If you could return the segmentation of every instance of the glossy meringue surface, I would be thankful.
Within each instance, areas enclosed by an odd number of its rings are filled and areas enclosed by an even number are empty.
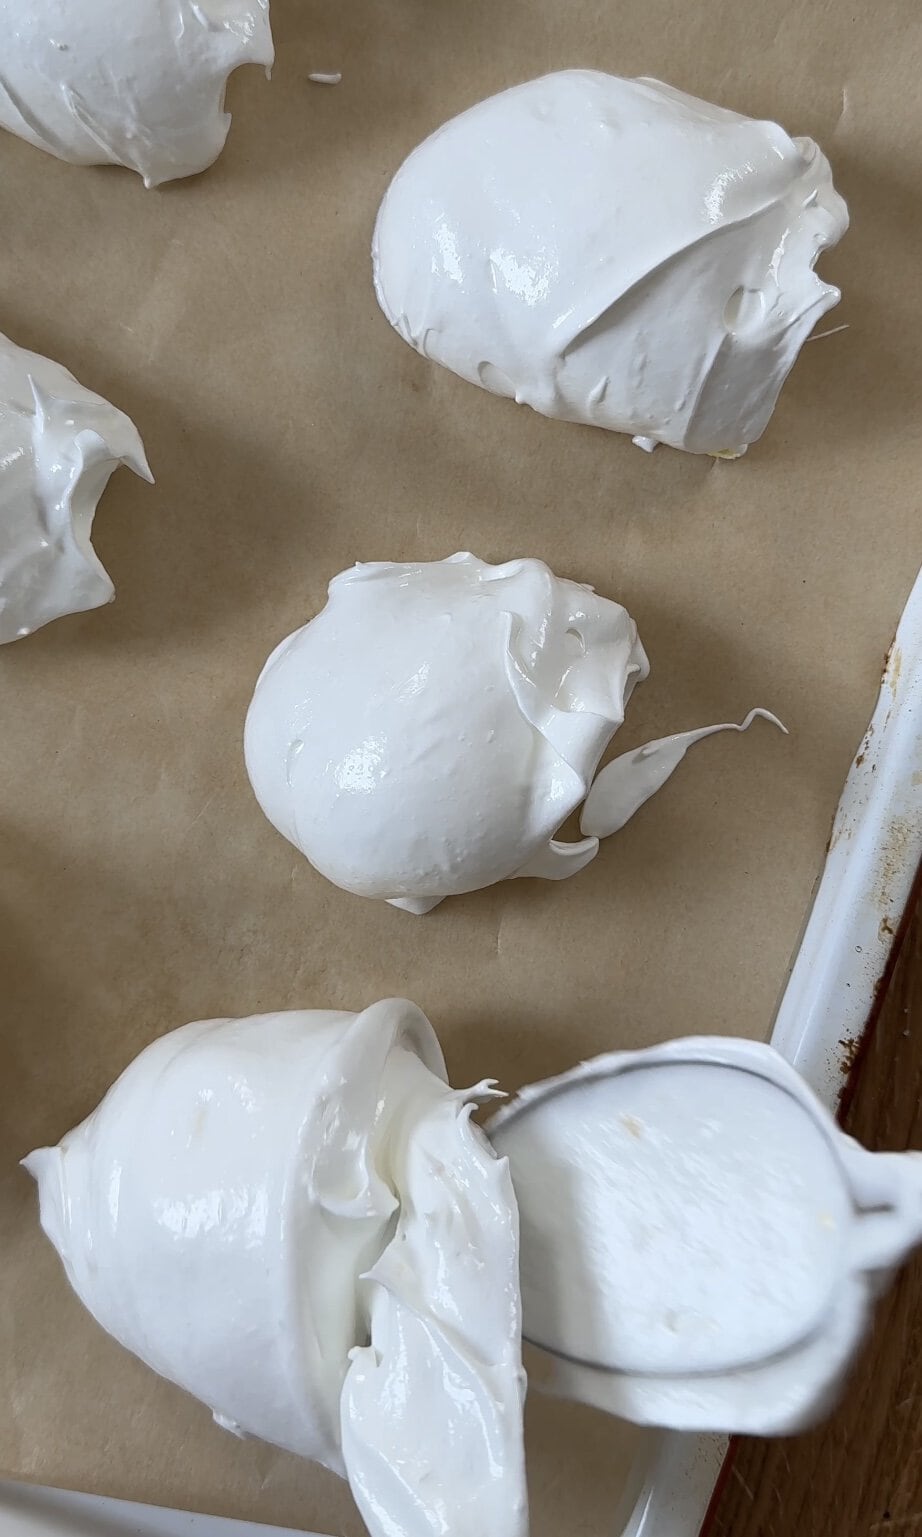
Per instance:
[[[0,644],[20,639],[59,617],[99,607],[114,598],[114,586],[94,552],[90,537],[96,506],[113,471],[123,463],[145,479],[152,480],[138,432],[127,416],[78,382],[62,365],[19,347],[0,334]]]
[[[629,80],[589,70],[568,70],[533,80],[481,102],[440,128],[412,153],[397,173],[380,207],[372,248],[377,299],[393,326],[419,352],[471,381],[547,415],[629,433],[645,448],[664,443],[692,452],[737,455],[764,432],[785,378],[810,330],[841,295],[812,271],[820,252],[839,241],[848,226],[846,205],[833,188],[829,163],[813,141],[700,100],[653,79]]]
[[[231,121],[223,106],[227,78],[240,64],[255,63],[270,68],[274,57],[267,0],[134,0],[130,8],[114,8],[103,0],[28,0],[0,0],[0,35],[4,40],[0,65],[0,125],[62,160],[82,165],[115,164],[135,170],[148,187],[198,173],[212,164],[223,148]]]
[[[349,891],[425,911],[447,896],[467,892],[519,874],[563,878],[583,868],[599,848],[595,837],[564,844],[553,835],[584,798],[601,755],[624,716],[626,701],[649,667],[633,621],[624,608],[575,582],[559,579],[540,560],[520,559],[496,567],[463,552],[439,562],[361,564],[333,579],[324,611],[274,650],[257,682],[245,729],[246,766],[257,798],[270,821],[330,880]]]
[[[447,1087],[441,1050],[425,1015],[404,1000],[386,1000],[361,1012],[301,1011],[193,1023],[159,1038],[129,1065],[91,1116],[54,1147],[33,1152],[25,1163],[38,1182],[42,1226],[61,1256],[72,1287],[103,1327],[150,1366],[203,1401],[226,1429],[272,1442],[347,1476],[372,1537],[429,1537],[435,1530],[467,1537],[526,1537],[517,1208],[507,1168],[469,1118],[476,1104],[495,1096],[491,1083],[460,1092]]]

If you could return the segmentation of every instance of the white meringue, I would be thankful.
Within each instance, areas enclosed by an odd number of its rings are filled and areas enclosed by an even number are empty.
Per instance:
[[[557,578],[540,560],[518,559],[496,567],[463,552],[438,562],[361,564],[333,579],[324,612],[275,648],[258,679],[244,729],[246,765],[255,794],[268,818],[329,880],[352,893],[381,899],[420,915],[444,899],[520,875],[562,880],[584,868],[599,850],[595,828],[577,842],[560,842],[554,834],[587,796],[601,757],[621,722],[633,688],[650,670],[635,624],[623,607],[574,582]],[[693,740],[732,725],[669,738],[631,754],[625,768],[604,770],[611,792],[593,796],[592,821],[615,831],[668,778]]]
[[[691,746],[713,735],[725,732],[745,733],[756,719],[764,719],[787,735],[787,729],[779,719],[767,710],[757,707],[750,711],[741,723],[720,723],[690,730],[653,741],[633,751],[620,755],[602,769],[595,778],[580,814],[580,831],[600,839],[619,831],[630,820],[640,807],[664,785],[681,762]]]
[[[623,716],[626,699],[649,668],[634,622],[623,608],[573,582],[560,580],[539,560],[515,560],[495,567],[462,552],[437,563],[363,563],[333,579],[324,612],[276,648],[257,682],[245,729],[246,764],[257,798],[270,821],[330,880],[347,890],[425,912],[443,898],[525,873],[560,879],[582,868],[598,851],[596,838],[561,844],[552,835],[585,797],[595,766]]]
[[[116,164],[135,170],[149,188],[169,180],[196,174],[211,165],[223,148],[231,123],[223,105],[227,78],[240,64],[253,63],[270,67],[274,57],[267,0],[134,0],[129,9],[116,8],[102,0],[0,0],[0,125],[62,160],[81,165]]]
[[[62,1257],[71,1285],[102,1326],[149,1365],[205,1402],[223,1427],[273,1442],[347,1476],[372,1537],[426,1537],[439,1530],[461,1537],[525,1537],[526,1531],[517,1210],[506,1161],[496,1157],[470,1117],[476,1102],[495,1096],[489,1083],[463,1093],[447,1087],[441,1050],[426,1017],[411,1003],[389,999],[357,1015],[320,1010],[193,1023],[154,1042],[127,1068],[92,1115],[56,1147],[37,1150],[24,1162],[39,1184],[42,1226]]]
[[[114,598],[114,587],[92,548],[90,537],[96,507],[112,472],[121,462],[147,480],[152,480],[138,432],[126,415],[77,382],[62,365],[19,347],[0,334],[0,644],[21,638],[58,617],[99,607]]]
[[[415,349],[470,381],[548,415],[628,433],[645,449],[661,442],[692,452],[737,455],[764,432],[782,385],[813,325],[841,296],[812,272],[820,251],[838,242],[848,225],[846,205],[833,188],[829,164],[813,141],[702,101],[652,79],[627,80],[593,71],[571,70],[530,81],[480,103],[443,126],[412,153],[395,177],[381,205],[373,242],[374,280],[379,301],[390,322]]]

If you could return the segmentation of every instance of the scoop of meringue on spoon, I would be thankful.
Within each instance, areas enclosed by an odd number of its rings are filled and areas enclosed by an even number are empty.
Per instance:
[[[113,471],[122,463],[150,482],[152,478],[138,432],[127,416],[81,384],[60,364],[19,347],[0,334],[0,644],[20,639],[61,616],[93,609],[113,600],[115,588],[92,547],[90,536],[97,505]]]
[[[692,742],[715,731],[743,729],[765,711],[753,711],[742,726],[718,726],[653,743],[594,775],[637,683],[648,677],[649,665],[633,620],[622,606],[575,582],[558,578],[540,560],[520,558],[496,567],[463,552],[439,562],[360,564],[331,581],[326,609],[275,648],[257,682],[244,729],[246,765],[257,799],[272,824],[327,878],[350,893],[381,899],[415,914],[427,913],[445,898],[518,877],[562,880],[579,872],[597,855],[600,837],[620,826],[668,778]],[[564,821],[586,800],[584,837],[571,842],[556,837]]]
[[[794,1071],[770,1047],[735,1039],[695,1039],[594,1059],[560,1078],[530,1086],[479,1130],[472,1109],[498,1096],[490,1079],[465,1092],[450,1089],[435,1032],[414,1004],[392,998],[358,1013],[301,1011],[192,1023],[148,1045],[83,1124],[24,1161],[39,1184],[41,1222],[81,1300],[103,1327],[153,1368],[206,1403],[220,1425],[319,1461],[348,1480],[372,1537],[525,1537],[523,1320],[534,1384],[645,1424],[768,1434],[797,1428],[822,1408],[856,1345],[881,1276],[922,1239],[922,1156],[867,1153],[841,1132]]]
[[[381,308],[402,337],[420,353],[476,384],[550,416],[627,433],[646,450],[661,442],[691,452],[736,457],[764,432],[785,379],[815,323],[841,296],[812,271],[821,251],[837,243],[848,226],[846,205],[833,188],[829,163],[813,141],[705,102],[653,79],[624,79],[595,71],[570,70],[538,78],[483,101],[440,128],[410,155],[395,177],[381,205],[373,240],[374,281]]]

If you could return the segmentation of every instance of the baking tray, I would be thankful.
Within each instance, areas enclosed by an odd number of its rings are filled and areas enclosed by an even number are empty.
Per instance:
[[[271,85],[254,69],[231,81],[232,130],[225,154],[206,176],[151,194],[119,171],[76,170],[0,135],[0,330],[62,362],[136,419],[158,483],[152,489],[120,471],[97,514],[95,542],[119,592],[113,609],[64,621],[0,653],[0,906],[6,1013],[0,1049],[0,1472],[36,1483],[355,1535],[356,1515],[335,1478],[213,1428],[203,1410],[106,1340],[72,1296],[36,1221],[34,1192],[15,1160],[83,1117],[122,1067],[155,1035],[195,1017],[309,1005],[354,1008],[390,994],[410,995],[434,1019],[456,1082],[494,1073],[510,1091],[595,1052],[699,1031],[765,1037],[802,928],[842,785],[877,692],[882,662],[919,561],[922,112],[922,20],[915,0],[885,0],[873,13],[766,0],[755,17],[729,1],[600,0],[387,0],[272,0],[278,58]],[[852,211],[852,230],[819,270],[844,290],[831,335],[806,345],[765,437],[738,465],[632,447],[627,438],[547,421],[469,386],[415,355],[383,321],[371,291],[369,245],[377,205],[402,156],[449,115],[494,90],[549,69],[580,65],[650,75],[818,139]],[[250,688],[272,645],[322,605],[328,579],[356,559],[437,559],[465,546],[495,561],[529,554],[629,605],[654,668],[632,703],[616,749],[765,704],[786,720],[789,738],[764,727],[696,747],[672,782],[565,888],[524,880],[456,901],[420,921],[332,890],[270,830],[246,786],[239,741]],[[576,1409],[536,1403],[535,1537],[572,1525],[573,1537],[596,1537],[614,1521],[623,1464],[640,1477],[646,1441]],[[342,69],[336,88],[311,85],[311,72]]]
[[[800,1071],[826,1105],[837,1110],[850,1076],[860,1064],[860,1053],[887,976],[922,854],[922,575],[920,571],[887,659],[877,705],[848,775],[833,826],[823,873],[771,1034],[772,1043]],[[91,1529],[97,1537],[254,1537],[281,1529],[34,1487],[0,1482],[0,1537],[84,1537]],[[704,1523],[727,1449],[726,1437],[665,1434],[651,1438],[648,1456],[626,1488],[621,1512],[612,1516],[611,1537],[696,1537]]]

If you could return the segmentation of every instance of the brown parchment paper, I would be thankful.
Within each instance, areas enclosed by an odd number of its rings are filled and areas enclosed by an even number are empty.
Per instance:
[[[97,514],[95,543],[119,590],[115,607],[64,621],[0,653],[0,1472],[18,1477],[354,1536],[362,1529],[344,1484],[304,1463],[215,1429],[204,1410],[111,1343],[71,1296],[55,1254],[39,1234],[34,1189],[16,1161],[84,1117],[119,1071],[153,1036],[194,1018],[298,1006],[361,1007],[389,993],[413,997],[437,1024],[456,1083],[495,1074],[509,1089],[601,1050],[701,1030],[765,1037],[817,877],[838,793],[876,696],[883,657],[920,557],[922,277],[922,15],[916,2],[673,0],[271,0],[278,59],[271,84],[252,69],[232,81],[233,126],[226,154],[206,176],[150,194],[128,172],[73,169],[0,134],[0,330],[62,362],[132,415],[144,436],[157,486],[118,473]],[[737,464],[635,449],[626,438],[549,421],[478,391],[418,357],[387,326],[372,295],[368,247],[378,200],[406,152],[449,115],[511,82],[575,64],[651,75],[819,140],[852,211],[852,231],[820,268],[846,295],[826,324],[850,328],[806,346],[764,440]],[[765,726],[696,747],[675,779],[572,883],[506,883],[416,919],[329,887],[263,820],[244,778],[240,731],[253,682],[272,645],[321,606],[329,577],[357,559],[439,558],[462,547],[494,560],[532,553],[628,605],[653,661],[652,678],[635,696],[617,747],[767,705],[789,724],[788,740]],[[528,1415],[534,1534],[607,1534],[641,1437],[601,1416],[533,1399]],[[313,70],[342,70],[335,90],[308,83]]]

